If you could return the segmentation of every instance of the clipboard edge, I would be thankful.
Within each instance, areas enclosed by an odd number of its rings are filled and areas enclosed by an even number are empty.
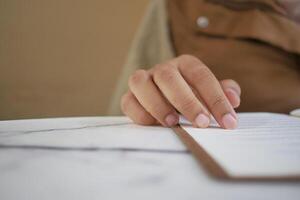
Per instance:
[[[224,169],[222,167],[200,144],[196,142],[192,136],[183,129],[180,125],[177,125],[171,128],[192,154],[201,166],[205,167],[204,168],[208,173],[211,177],[221,180],[232,181],[237,181],[242,182],[244,181],[249,182],[253,181],[268,182],[272,181],[273,182],[278,182],[278,181],[282,182],[286,181],[291,182],[300,182],[300,175],[292,176],[232,176]]]

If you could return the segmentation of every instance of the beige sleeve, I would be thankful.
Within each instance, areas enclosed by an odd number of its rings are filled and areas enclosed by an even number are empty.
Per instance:
[[[122,70],[113,95],[110,101],[110,105],[107,114],[110,115],[121,115],[120,105],[120,101],[121,97],[127,90],[127,82],[129,77],[135,70],[140,69],[148,69],[156,64],[168,59],[174,57],[174,51],[172,46],[169,32],[168,19],[166,11],[166,0],[152,0],[147,10],[143,20],[136,34],[131,47],[128,55],[127,60]]]

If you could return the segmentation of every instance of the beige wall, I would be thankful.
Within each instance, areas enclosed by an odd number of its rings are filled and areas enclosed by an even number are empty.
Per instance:
[[[28,0],[0,0],[0,119],[34,118],[47,117],[97,115],[104,115],[115,84],[134,34],[145,10],[148,0]]]

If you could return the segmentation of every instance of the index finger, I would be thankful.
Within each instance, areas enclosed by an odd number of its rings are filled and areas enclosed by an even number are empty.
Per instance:
[[[228,129],[234,129],[237,125],[237,121],[236,114],[232,106],[225,95],[221,86],[217,79],[205,64],[204,64],[198,59],[192,56],[186,55],[177,58],[171,61],[174,65],[178,66],[179,70],[186,81],[190,85],[197,90],[201,97],[204,101],[207,107],[210,111],[221,127]]]

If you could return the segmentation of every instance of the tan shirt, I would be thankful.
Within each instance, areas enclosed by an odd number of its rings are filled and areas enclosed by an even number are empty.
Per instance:
[[[120,102],[121,96],[125,93],[128,88],[128,84],[127,84],[129,76],[136,70],[142,68],[146,69],[150,68],[154,65],[163,61],[171,58],[175,56],[174,50],[172,46],[170,35],[170,31],[168,23],[168,17],[166,5],[166,0],[151,0],[142,22],[135,36],[131,47],[122,71],[120,72],[120,76],[116,86],[114,94],[111,98],[111,102],[107,112],[108,115],[121,115]]]
[[[169,0],[168,3],[160,0],[153,2],[135,41],[131,51],[111,106],[109,114],[119,114],[120,112],[118,104],[122,93],[126,92],[128,76],[135,70],[141,67],[148,68],[171,57],[185,53],[197,56],[214,72],[219,79],[230,78],[237,80],[242,86],[242,104],[238,111],[259,111],[288,112],[293,109],[300,107],[300,75],[299,71],[300,33],[300,26],[295,22],[286,16],[286,11],[273,0],[262,0],[258,1],[236,0],[227,1],[219,0]],[[254,5],[252,2],[260,2]],[[249,5],[244,2],[251,2]]]
[[[300,25],[286,16],[284,11],[274,0],[261,0],[258,5],[253,4],[245,5],[239,9],[245,0],[238,3],[234,4],[233,0],[228,1],[218,0],[190,0],[186,1],[178,0],[168,0],[168,10],[170,15],[171,31],[176,54],[191,54],[196,56],[206,64],[220,80],[230,78],[235,80],[241,85],[242,91],[242,102],[237,111],[252,111],[287,112],[300,107],[300,67],[299,63],[300,45]]]

